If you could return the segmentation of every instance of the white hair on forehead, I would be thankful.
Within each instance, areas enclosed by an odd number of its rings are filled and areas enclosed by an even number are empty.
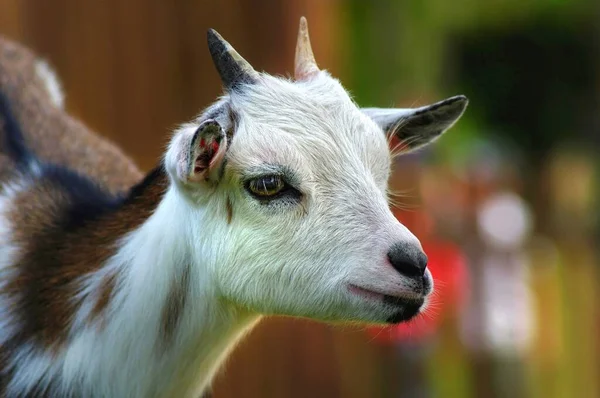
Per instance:
[[[243,90],[231,93],[231,102],[234,110],[241,115],[258,119],[268,118],[270,122],[292,128],[294,124],[302,125],[317,121],[321,124],[331,120],[331,116],[340,112],[348,113],[356,108],[344,89],[337,81],[324,72],[316,78],[305,82],[295,82],[281,78],[263,74],[259,83],[245,86]],[[332,131],[337,126],[330,126]]]
[[[342,151],[355,150],[361,144],[366,145],[365,139],[385,144],[384,134],[376,124],[361,112],[342,85],[325,71],[322,71],[312,79],[299,82],[262,74],[258,84],[247,85],[241,90],[230,93],[230,105],[233,111],[240,120],[244,119],[249,124],[266,125],[286,132],[303,140],[303,145],[317,144],[321,146],[334,144]],[[377,134],[377,140],[371,140],[373,134]]]
[[[262,74],[257,83],[245,86],[229,94],[229,105],[237,120],[234,143],[237,149],[229,153],[238,165],[256,163],[256,157],[293,166],[303,164],[306,174],[317,174],[322,179],[329,180],[334,172],[338,178],[344,176],[351,180],[364,178],[373,173],[378,181],[385,182],[389,176],[390,157],[385,134],[372,120],[363,114],[340,83],[325,71],[321,71],[311,79],[299,82]]]

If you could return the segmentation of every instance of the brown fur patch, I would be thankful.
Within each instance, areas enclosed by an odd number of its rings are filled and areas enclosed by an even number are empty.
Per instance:
[[[8,157],[0,153],[0,183],[7,181],[13,178],[14,172],[13,168],[14,166],[13,161]]]
[[[37,74],[35,65],[39,58],[28,49],[0,36],[0,89],[8,98],[25,135],[25,144],[42,160],[66,167],[87,176],[113,193],[123,192],[142,179],[143,175],[131,159],[112,143],[96,134],[83,124],[70,116],[63,110],[54,105],[44,84]],[[0,125],[0,155],[4,153],[3,142],[3,130]],[[0,161],[0,173],[5,165]]]
[[[227,219],[227,223],[231,225],[233,213],[233,209],[231,201],[229,197],[228,196],[226,203]]]
[[[65,338],[76,308],[73,298],[77,289],[76,282],[82,277],[99,269],[116,250],[116,240],[137,227],[150,216],[160,201],[169,180],[161,167],[154,171],[132,191],[129,197],[119,207],[102,212],[93,217],[81,219],[70,213],[74,208],[73,199],[65,189],[46,180],[38,181],[28,190],[17,195],[12,204],[12,209],[8,214],[13,230],[13,240],[23,254],[17,261],[18,274],[6,287],[5,292],[16,298],[12,316],[20,320],[21,328],[7,348],[32,340],[47,347],[58,346]],[[96,309],[98,314],[109,302],[101,300]],[[107,281],[106,289],[101,297],[109,297],[111,281]]]
[[[11,376],[5,367],[7,357],[14,347],[26,341],[38,342],[48,347],[56,347],[64,340],[77,306],[73,301],[77,279],[96,270],[115,252],[117,239],[138,226],[153,212],[163,195],[168,180],[163,172],[152,172],[132,193],[121,207],[84,222],[75,228],[64,224],[74,199],[63,189],[46,181],[35,183],[32,188],[16,197],[9,216],[14,229],[13,238],[23,256],[14,264],[19,270],[17,277],[11,281],[3,292],[13,296],[15,300],[11,315],[20,321],[21,328],[14,337],[0,348],[0,396],[4,396],[7,383]],[[28,49],[0,36],[0,89],[8,99],[24,134],[24,143],[43,161],[65,167],[87,177],[112,194],[124,192],[142,179],[143,175],[133,161],[111,142],[99,136],[82,123],[55,106],[45,85],[36,70],[37,56]],[[3,126],[0,122],[0,183],[15,179],[13,160],[6,156]],[[92,312],[92,317],[100,316],[110,301],[118,275],[106,279],[100,288],[99,297]],[[36,390],[34,396],[56,396],[51,385],[46,391]]]
[[[190,270],[189,264],[184,264],[180,277],[174,280],[169,291],[165,307],[163,309],[161,326],[162,344],[167,345],[171,340],[176,330],[183,312],[187,299],[189,286]]]
[[[109,303],[117,281],[117,274],[112,274],[104,278],[100,287],[98,294],[98,299],[92,310],[90,314],[90,322],[100,317]]]

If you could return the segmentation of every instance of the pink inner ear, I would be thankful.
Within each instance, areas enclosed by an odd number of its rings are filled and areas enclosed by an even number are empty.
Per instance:
[[[222,161],[224,157],[227,145],[228,144],[224,141],[220,143],[213,137],[203,138],[202,137],[199,142],[196,154],[196,158],[194,164],[193,174],[189,178],[194,181],[201,181],[207,179],[211,168],[216,164]]]
[[[394,133],[388,141],[389,143],[389,148],[393,153],[397,154],[401,153],[410,149],[410,147],[409,143],[404,140],[400,140],[397,136]]]
[[[219,149],[219,144],[215,139],[211,139],[210,141],[210,145],[207,145],[205,138],[201,138],[199,145],[200,149],[203,151],[207,151],[210,159]]]
[[[223,139],[222,144],[224,145],[220,145],[216,140],[212,144],[212,148],[211,159],[209,163],[209,167],[211,167],[215,164],[220,163],[223,159],[224,158],[227,147],[227,143],[225,139]]]
[[[200,152],[195,161],[194,173],[200,173],[212,166],[213,163],[219,152],[220,146],[217,141],[212,141],[208,146],[203,138],[200,142]]]

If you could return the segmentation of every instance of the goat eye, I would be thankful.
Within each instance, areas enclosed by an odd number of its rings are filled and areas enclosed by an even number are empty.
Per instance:
[[[271,197],[278,194],[285,188],[285,184],[281,176],[275,175],[271,175],[254,179],[249,181],[248,186],[249,191],[253,194],[260,197]]]

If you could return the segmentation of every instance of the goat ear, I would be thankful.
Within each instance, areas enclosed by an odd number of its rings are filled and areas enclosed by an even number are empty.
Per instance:
[[[228,145],[228,141],[224,130],[218,122],[212,119],[209,119],[204,121],[196,128],[190,126],[184,127],[180,130],[168,152],[170,167],[169,168],[178,180],[184,184],[214,181],[218,179]]]
[[[427,106],[412,109],[392,108],[361,108],[362,112],[368,116],[380,126],[387,135],[395,135],[405,147],[406,150],[411,151],[428,144],[440,136],[454,124],[463,114],[468,104],[468,100],[465,96],[459,95],[447,99]]]

